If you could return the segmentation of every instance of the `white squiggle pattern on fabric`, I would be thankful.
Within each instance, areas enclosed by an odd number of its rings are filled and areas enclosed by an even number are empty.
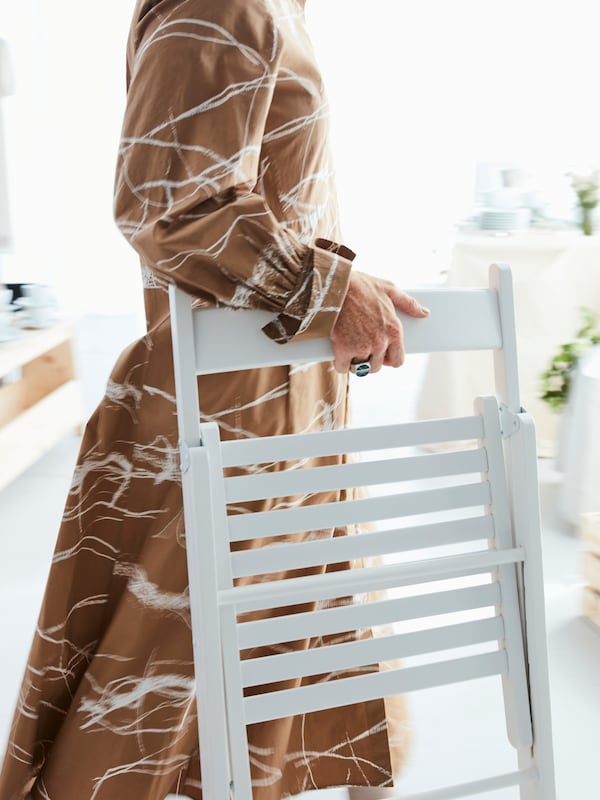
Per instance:
[[[160,587],[155,583],[149,580],[145,571],[140,566],[131,564],[117,564],[113,574],[128,577],[128,590],[136,599],[141,604],[160,613],[174,614],[184,620],[187,625],[191,627],[189,592],[178,593],[161,591]]]

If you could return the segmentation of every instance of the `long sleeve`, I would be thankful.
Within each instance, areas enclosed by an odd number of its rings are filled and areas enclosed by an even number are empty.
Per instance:
[[[290,135],[303,120],[291,118],[282,128],[276,115],[270,117],[280,71],[282,44],[275,21],[267,11],[267,3],[232,0],[224,3],[208,0],[163,0],[138,5],[139,20],[130,47],[128,98],[118,161],[115,198],[116,223],[141,257],[142,265],[155,275],[211,302],[238,308],[263,308],[279,314],[264,331],[276,341],[329,335],[344,298],[354,253],[323,238],[307,244],[269,205],[261,191],[261,174],[270,139]]]

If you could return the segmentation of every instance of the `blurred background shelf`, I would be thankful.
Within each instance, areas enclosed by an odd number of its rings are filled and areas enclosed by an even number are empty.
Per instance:
[[[40,330],[25,330],[18,339],[0,344],[0,488],[4,487],[53,447],[67,433],[80,430],[84,415],[81,386],[76,374],[73,358],[72,325],[62,322]]]

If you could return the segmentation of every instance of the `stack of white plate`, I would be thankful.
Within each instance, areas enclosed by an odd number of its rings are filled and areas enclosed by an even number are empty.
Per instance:
[[[480,212],[479,219],[479,225],[482,230],[498,230],[503,231],[524,229],[529,227],[531,216],[531,212],[529,208],[500,209],[498,208],[485,208]]]

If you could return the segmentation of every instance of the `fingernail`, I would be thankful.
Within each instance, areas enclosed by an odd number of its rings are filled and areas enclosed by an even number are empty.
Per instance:
[[[430,313],[430,309],[426,307],[422,306],[420,306],[420,309],[424,314],[429,315]]]

